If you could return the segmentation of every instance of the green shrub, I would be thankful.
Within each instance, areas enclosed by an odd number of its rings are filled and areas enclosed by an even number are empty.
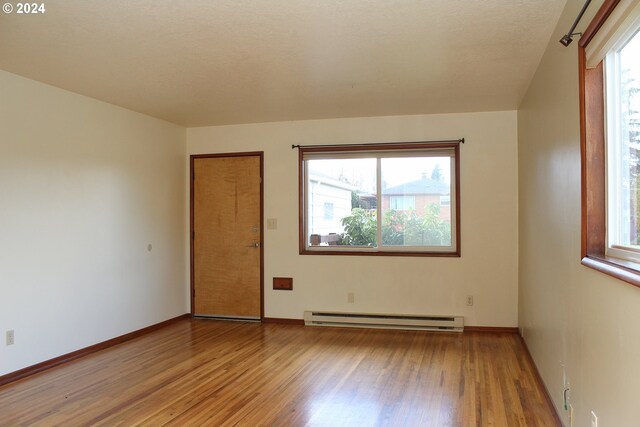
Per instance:
[[[345,231],[341,236],[341,240],[337,243],[341,245],[360,246],[375,246],[377,241],[376,220],[376,216],[375,211],[371,211],[359,208],[353,208],[351,215],[344,218],[341,221]]]
[[[451,242],[451,225],[439,218],[440,208],[438,204],[430,204],[425,208],[425,212],[421,217],[414,211],[402,211],[390,210],[385,212],[382,222],[382,244],[388,246],[449,246]],[[361,246],[376,246],[377,241],[376,226],[376,215],[375,211],[353,208],[350,216],[345,217],[341,221],[345,231],[341,236],[340,245]]]

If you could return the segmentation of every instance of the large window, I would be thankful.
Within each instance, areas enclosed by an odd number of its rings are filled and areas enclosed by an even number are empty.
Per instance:
[[[607,212],[608,222],[607,234],[608,240],[607,255],[640,262],[640,95],[640,36],[637,32],[629,38],[624,38],[607,54],[606,65],[607,154],[608,196]]]
[[[373,147],[300,147],[301,201],[300,252],[304,254],[371,254],[460,256],[458,163],[459,143],[414,143],[410,144],[378,144]],[[333,216],[326,215],[328,205],[332,206]]]
[[[583,217],[582,232],[582,263],[640,287],[640,33],[640,4],[633,0],[606,0],[594,20],[585,31],[580,42],[581,125]]]

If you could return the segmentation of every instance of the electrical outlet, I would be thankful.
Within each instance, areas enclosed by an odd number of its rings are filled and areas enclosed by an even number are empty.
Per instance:
[[[598,427],[598,418],[596,414],[592,411],[591,412],[591,427]]]
[[[353,292],[349,292],[347,295],[347,302],[350,303],[354,303],[355,301],[355,296]]]
[[[15,341],[14,330],[10,330],[6,331],[6,346],[13,345]]]
[[[468,295],[466,298],[466,305],[469,306],[473,306],[474,304],[474,299],[472,295]]]
[[[275,218],[268,218],[267,221],[267,229],[273,230],[277,229],[277,219]]]

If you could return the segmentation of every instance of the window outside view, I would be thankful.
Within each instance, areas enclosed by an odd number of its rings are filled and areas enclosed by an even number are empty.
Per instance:
[[[616,108],[618,112],[615,122],[616,129],[609,133],[610,143],[612,139],[617,139],[617,147],[614,151],[609,163],[611,181],[618,184],[618,196],[610,203],[609,212],[611,219],[609,230],[612,235],[610,239],[612,245],[633,246],[640,246],[640,223],[639,219],[640,209],[640,32],[635,35],[619,52],[619,73],[616,84]]]
[[[452,246],[451,183],[451,157],[425,157],[314,159],[306,160],[307,180],[306,184],[307,200],[306,225],[309,246],[368,247],[448,247]],[[380,188],[378,188],[378,163],[380,172]],[[381,220],[377,220],[380,212]]]

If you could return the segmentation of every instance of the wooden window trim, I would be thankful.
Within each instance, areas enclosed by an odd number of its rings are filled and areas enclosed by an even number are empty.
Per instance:
[[[415,142],[403,144],[396,142],[376,144],[374,148],[370,146],[334,146],[329,148],[323,147],[300,147],[298,155],[298,177],[299,191],[298,195],[299,207],[299,255],[333,255],[356,256],[393,256],[416,257],[461,257],[461,215],[460,192],[460,142]],[[453,148],[455,155],[455,190],[456,216],[455,220],[456,234],[455,238],[456,244],[456,250],[452,252],[404,251],[363,251],[351,250],[347,251],[335,250],[308,250],[306,246],[305,226],[304,167],[304,154],[312,152],[375,151],[396,150],[440,149]]]
[[[606,167],[604,81],[604,68],[602,62],[592,69],[586,69],[586,47],[617,5],[620,0],[605,0],[581,38],[578,49],[579,61],[580,128],[581,148],[581,189],[582,207],[581,230],[581,264],[636,286],[640,286],[640,264],[624,260],[606,256],[606,220]]]

